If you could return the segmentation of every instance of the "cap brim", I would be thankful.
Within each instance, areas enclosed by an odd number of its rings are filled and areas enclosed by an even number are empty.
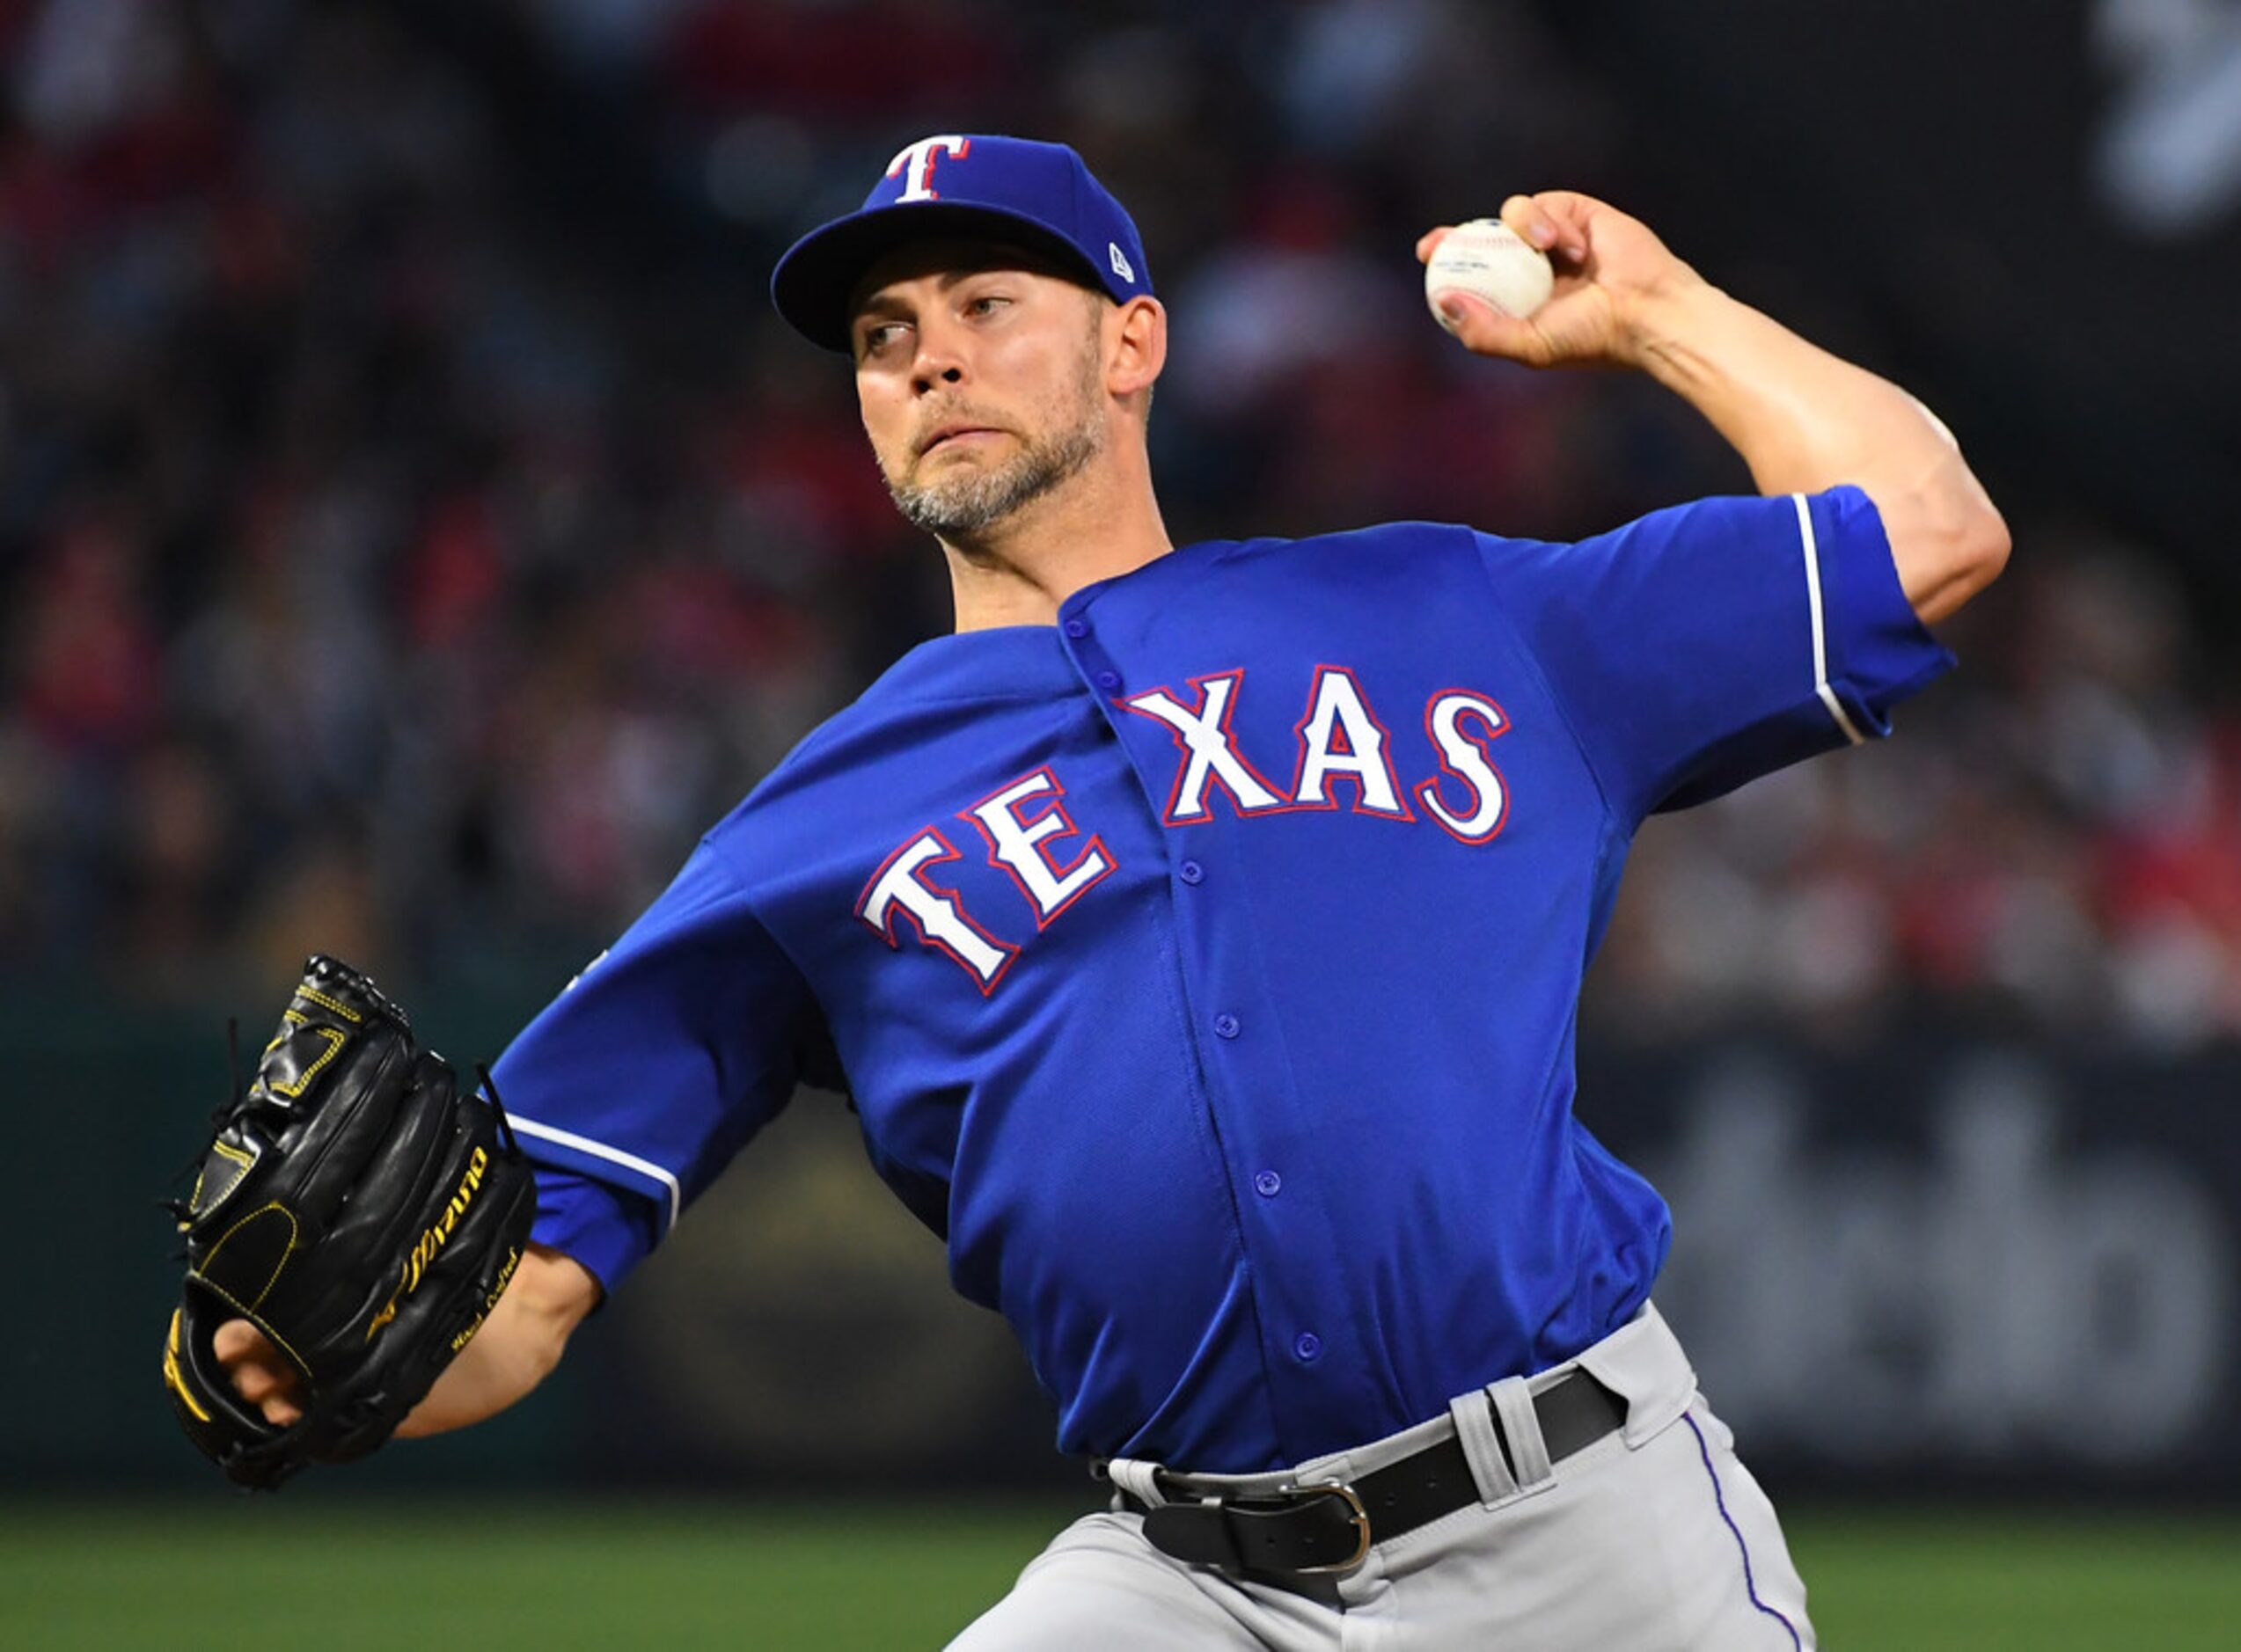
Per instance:
[[[859,281],[886,253],[912,242],[947,237],[985,238],[1018,245],[1050,255],[1097,289],[1110,291],[1097,271],[1069,241],[1036,219],[999,208],[937,201],[868,208],[833,221],[805,237],[780,259],[771,280],[771,297],[780,316],[813,343],[845,354],[852,354],[850,300]]]

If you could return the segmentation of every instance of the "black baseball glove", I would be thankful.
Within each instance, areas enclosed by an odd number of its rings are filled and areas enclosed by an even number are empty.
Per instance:
[[[171,1321],[161,1361],[166,1390],[189,1439],[240,1486],[269,1489],[309,1463],[349,1461],[379,1447],[484,1321],[517,1266],[535,1212],[531,1174],[494,1102],[459,1086],[443,1059],[418,1047],[405,1015],[364,976],[326,955],[311,958],[250,1086],[222,1112],[188,1198],[171,1203],[186,1239],[185,1298]],[[282,1429],[241,1399],[211,1348],[214,1330],[236,1318],[254,1325],[297,1372],[301,1421]]]

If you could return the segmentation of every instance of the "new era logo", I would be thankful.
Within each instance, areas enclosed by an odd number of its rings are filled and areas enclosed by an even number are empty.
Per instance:
[[[1117,242],[1109,242],[1109,252],[1111,267],[1122,279],[1132,284],[1136,279],[1132,267]]]

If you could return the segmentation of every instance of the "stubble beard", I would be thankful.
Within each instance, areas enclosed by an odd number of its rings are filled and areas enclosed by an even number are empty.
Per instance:
[[[1082,471],[1105,448],[1105,431],[1094,393],[1094,379],[1086,374],[1073,403],[1073,420],[1036,439],[1022,439],[1022,447],[1003,463],[992,464],[951,464],[947,473],[923,483],[888,472],[884,479],[898,511],[914,527],[951,545],[970,543],[1036,500],[1044,497]]]

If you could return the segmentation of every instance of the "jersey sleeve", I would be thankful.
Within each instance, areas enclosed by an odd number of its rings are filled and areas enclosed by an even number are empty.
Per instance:
[[[729,863],[704,841],[663,895],[518,1035],[494,1068],[492,1080],[538,1178],[538,1212],[532,1239],[575,1256],[612,1289],[667,1232],[685,1207],[787,1102],[824,1037],[822,1020],[805,983],[759,922]]]
[[[1654,513],[1606,535],[1565,545],[1476,536],[1501,603],[1546,676],[1611,807],[1632,824],[1651,812],[1697,804],[1808,755],[1888,734],[1890,708],[1952,667],[1954,658],[1928,633],[1903,595],[1877,508],[1862,491],[1847,486],[1817,495],[1710,499]]]
[[[658,1243],[660,1218],[656,1202],[601,1181],[543,1161],[534,1164],[537,1200],[532,1240],[571,1256],[589,1269],[608,1290]]]

